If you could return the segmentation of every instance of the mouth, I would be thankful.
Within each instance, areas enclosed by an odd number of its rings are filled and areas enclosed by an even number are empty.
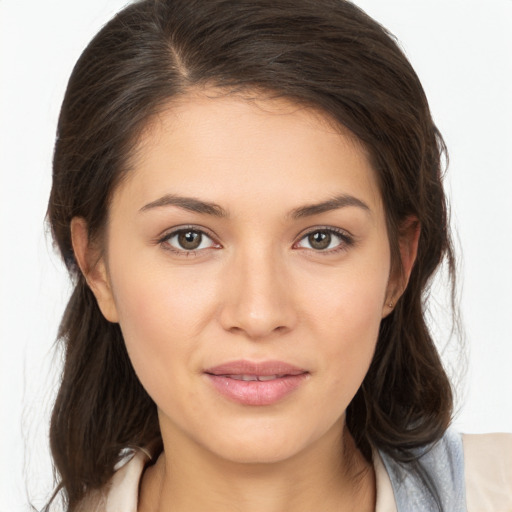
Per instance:
[[[204,374],[217,392],[225,398],[243,405],[256,406],[272,405],[280,401],[298,389],[305,381],[309,375],[308,371],[281,361],[268,361],[256,363],[248,361],[235,361],[216,366],[205,370]]]

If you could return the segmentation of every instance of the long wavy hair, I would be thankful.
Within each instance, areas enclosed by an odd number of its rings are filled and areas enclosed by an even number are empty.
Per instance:
[[[53,165],[53,182],[47,217],[57,246],[74,281],[74,289],[60,325],[59,338],[65,357],[62,380],[53,411],[50,434],[52,455],[59,479],[56,492],[62,491],[68,512],[89,492],[102,487],[112,475],[122,447],[145,446],[160,438],[156,407],[136,377],[128,356],[119,326],[105,320],[74,258],[70,233],[71,218],[79,216],[87,221],[90,239],[100,238],[108,217],[109,203],[116,186],[130,170],[129,162],[141,133],[155,115],[172,99],[195,88],[214,86],[228,92],[258,91],[317,109],[348,129],[366,148],[377,176],[384,203],[394,269],[401,269],[398,239],[401,223],[413,214],[422,226],[417,257],[407,288],[391,314],[382,320],[376,351],[368,373],[347,410],[347,425],[363,455],[370,461],[373,446],[404,462],[412,458],[411,449],[437,441],[450,424],[453,404],[451,387],[425,320],[425,300],[432,275],[444,259],[453,275],[454,265],[442,179],[444,143],[432,119],[420,81],[392,35],[352,3],[342,0],[141,0],[129,5],[104,26],[83,52],[71,75],[59,118]]]

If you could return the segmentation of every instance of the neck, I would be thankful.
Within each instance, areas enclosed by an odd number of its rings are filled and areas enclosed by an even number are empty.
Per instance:
[[[164,450],[156,464],[146,471],[141,486],[139,512],[186,512],[238,510],[244,512],[283,512],[291,510],[295,512],[309,512],[316,509],[325,512],[344,510],[373,511],[375,506],[375,481],[372,467],[357,449],[352,438],[346,429],[335,428],[305,452],[280,462],[253,464],[227,461],[207,452],[200,447],[185,443],[167,444],[164,436]]]

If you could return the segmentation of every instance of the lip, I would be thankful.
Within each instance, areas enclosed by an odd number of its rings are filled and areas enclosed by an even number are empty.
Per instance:
[[[242,360],[226,363],[206,369],[203,373],[216,390],[225,397],[233,401],[244,405],[257,406],[271,405],[280,401],[298,388],[309,375],[308,371],[282,361],[272,361],[254,362]],[[260,376],[265,380],[241,380],[245,379],[258,379]]]

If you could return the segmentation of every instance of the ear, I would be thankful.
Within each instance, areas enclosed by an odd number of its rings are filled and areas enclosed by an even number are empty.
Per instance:
[[[89,239],[88,228],[85,219],[78,217],[74,217],[71,222],[71,237],[74,254],[81,271],[84,276],[89,287],[95,296],[99,307],[102,313],[107,320],[114,323],[118,321],[118,316],[115,304],[110,281],[105,261],[98,247],[94,246]]]
[[[390,313],[408,285],[409,280],[417,255],[418,246],[421,229],[420,222],[416,216],[411,215],[404,220],[399,228],[399,247],[401,262],[401,268],[396,269],[392,274],[389,281],[386,299],[386,303],[383,310],[383,317]]]

